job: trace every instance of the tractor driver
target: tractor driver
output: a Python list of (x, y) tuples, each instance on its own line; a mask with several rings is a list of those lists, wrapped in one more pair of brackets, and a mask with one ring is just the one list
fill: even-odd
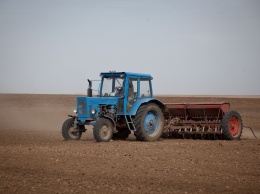
[[(133, 84), (131, 80), (129, 80), (128, 93), (128, 98), (134, 98), (134, 89)], [(124, 96), (124, 87), (123, 87), (125, 83), (125, 79), (122, 85), (123, 86), (120, 86), (116, 87), (116, 96)]]
[(119, 96), (123, 97), (124, 95), (124, 87), (123, 87), (125, 83), (125, 80), (124, 80), (120, 83), (116, 78), (118, 85), (119, 83), (119, 85), (115, 87), (115, 96)]
[(123, 86), (119, 86), (115, 88), (116, 90), (116, 91), (115, 94), (116, 92), (115, 96), (123, 96), (124, 94), (124, 90)]

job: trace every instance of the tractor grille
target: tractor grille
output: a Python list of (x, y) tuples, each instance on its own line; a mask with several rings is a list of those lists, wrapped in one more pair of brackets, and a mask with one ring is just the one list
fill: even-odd
[(78, 99), (78, 103), (77, 106), (78, 104), (77, 110), (78, 108), (78, 114), (86, 114), (86, 100), (84, 99)]

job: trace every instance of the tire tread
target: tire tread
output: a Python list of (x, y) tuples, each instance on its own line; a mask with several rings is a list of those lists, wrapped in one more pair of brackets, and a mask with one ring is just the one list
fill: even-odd
[[(229, 111), (223, 116), (223, 118), (221, 124), (221, 126), (223, 133), (224, 138), (228, 140), (239, 140), (241, 136), (242, 132), (243, 126), (242, 120), (240, 115), (237, 111), (233, 110)], [(240, 128), (238, 133), (239, 133), (237, 137), (234, 137), (230, 132), (228, 128), (229, 119), (233, 116), (235, 116), (241, 124)]]

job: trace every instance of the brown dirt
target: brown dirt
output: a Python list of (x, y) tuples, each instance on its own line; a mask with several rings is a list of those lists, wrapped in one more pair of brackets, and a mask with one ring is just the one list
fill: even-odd
[[(115, 141), (107, 143), (95, 143), (90, 126), (88, 133), (83, 134), (82, 139), (78, 141), (63, 141), (60, 128), (67, 114), (71, 114), (75, 104), (75, 96), (71, 95), (16, 95), (0, 94), (0, 115), (1, 119), (0, 128), (0, 193), (251, 193), (260, 193), (260, 141), (255, 139), (248, 129), (244, 129), (243, 137), (241, 141), (161, 139), (156, 142), (137, 142), (132, 135), (125, 141)], [(188, 97), (158, 97), (165, 102), (227, 101), (231, 103), (232, 108), (240, 112), (245, 125), (253, 128), (260, 139), (260, 98)]]

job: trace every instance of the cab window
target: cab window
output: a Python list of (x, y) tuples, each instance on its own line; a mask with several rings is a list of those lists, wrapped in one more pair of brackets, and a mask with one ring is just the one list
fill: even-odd
[(150, 82), (150, 80), (140, 80), (140, 97), (143, 98), (147, 97), (151, 97)]

